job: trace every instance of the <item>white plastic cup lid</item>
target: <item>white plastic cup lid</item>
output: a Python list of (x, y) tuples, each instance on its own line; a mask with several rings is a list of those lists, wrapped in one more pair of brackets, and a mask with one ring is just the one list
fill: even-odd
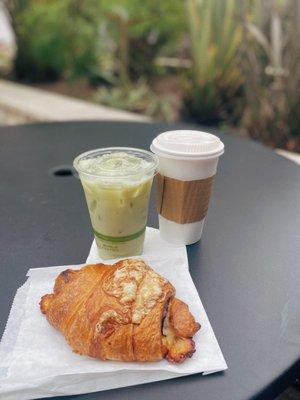
[(217, 157), (224, 153), (224, 144), (218, 137), (212, 134), (200, 131), (192, 130), (175, 130), (161, 133), (154, 139), (150, 147), (152, 152), (160, 156), (183, 159), (201, 159)]

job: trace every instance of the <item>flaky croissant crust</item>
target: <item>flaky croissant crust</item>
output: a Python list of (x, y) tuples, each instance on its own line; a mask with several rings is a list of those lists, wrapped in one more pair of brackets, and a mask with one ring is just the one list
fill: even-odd
[(68, 269), (59, 274), (55, 282), (53, 293), (44, 295), (41, 299), (40, 306), (41, 310), (51, 325), (62, 332), (69, 344), (76, 353), (104, 360), (137, 361), (155, 361), (165, 358), (170, 362), (179, 363), (192, 356), (195, 350), (195, 345), (192, 337), (200, 327), (190, 312), (187, 305), (175, 297), (175, 289), (167, 280), (154, 271), (141, 259), (125, 259), (113, 265), (98, 264), (87, 265), (79, 270)]

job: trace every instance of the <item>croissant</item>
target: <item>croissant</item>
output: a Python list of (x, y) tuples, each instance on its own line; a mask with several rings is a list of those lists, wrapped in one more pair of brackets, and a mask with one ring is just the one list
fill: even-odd
[(142, 259), (125, 259), (112, 265), (98, 264), (85, 266), (79, 270), (68, 269), (59, 274), (55, 282), (53, 294), (47, 294), (42, 297), (40, 303), (41, 310), (51, 325), (62, 332), (74, 352), (103, 360), (138, 361), (157, 361), (164, 358), (173, 363), (179, 363), (192, 356), (195, 351), (195, 344), (191, 337), (200, 329), (200, 324), (196, 322), (187, 305), (175, 297), (175, 289), (168, 281), (150, 268)]

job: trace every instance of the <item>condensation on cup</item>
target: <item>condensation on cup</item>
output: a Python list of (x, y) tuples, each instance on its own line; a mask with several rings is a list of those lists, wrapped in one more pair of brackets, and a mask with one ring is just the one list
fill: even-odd
[(224, 153), (224, 143), (216, 136), (205, 132), (190, 130), (175, 130), (159, 134), (153, 141), (150, 148), (159, 157), (159, 165), (157, 179), (157, 209), (159, 217), (159, 227), (162, 238), (171, 243), (188, 245), (197, 242), (201, 237), (207, 212), (214, 179), (216, 174), (219, 156)]

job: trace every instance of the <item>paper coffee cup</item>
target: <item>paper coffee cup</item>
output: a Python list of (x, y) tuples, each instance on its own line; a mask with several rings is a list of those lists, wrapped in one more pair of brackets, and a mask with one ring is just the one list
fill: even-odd
[(217, 169), (218, 159), (224, 152), (224, 145), (220, 139), (214, 135), (205, 132), (189, 130), (177, 130), (162, 133), (153, 140), (150, 148), (159, 158), (158, 174), (156, 178), (157, 188), (157, 209), (159, 217), (159, 227), (161, 236), (167, 241), (175, 244), (186, 245), (197, 242), (201, 237), (204, 223), (207, 212), (214, 179)]

